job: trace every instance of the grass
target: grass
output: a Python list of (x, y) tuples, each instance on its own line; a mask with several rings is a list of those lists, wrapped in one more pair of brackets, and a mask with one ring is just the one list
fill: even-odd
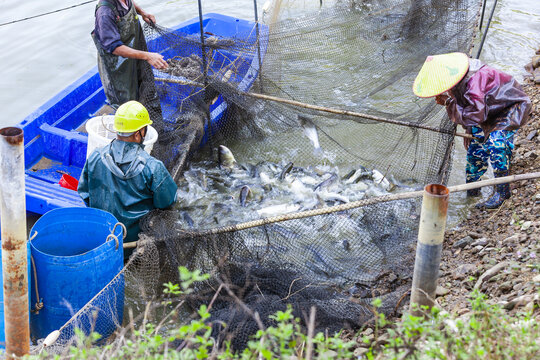
[[(489, 305), (484, 294), (474, 291), (470, 294), (471, 312), (460, 318), (434, 308), (430, 310), (424, 309), (426, 316), (420, 317), (406, 313), (400, 321), (392, 323), (376, 310), (381, 306), (380, 300), (374, 301), (374, 339), (365, 337), (362, 344), (343, 340), (340, 334), (313, 333), (316, 316), (315, 309), (312, 310), (305, 327), (301, 326), (300, 320), (292, 315), (292, 309), (277, 312), (272, 317), (276, 326), (264, 328), (260, 322), (260, 330), (253, 336), (246, 349), (235, 352), (227, 341), (218, 345), (212, 336), (212, 326), (210, 322), (210, 309), (205, 305), (200, 307), (196, 316), (188, 323), (180, 325), (175, 307), (158, 325), (148, 321), (146, 316), (137, 327), (134, 322), (119, 331), (111, 342), (102, 346), (95, 346), (100, 334), (83, 335), (82, 331), (77, 331), (74, 342), (59, 355), (50, 355), (44, 348), (39, 354), (25, 357), (29, 359), (240, 359), (349, 359), (353, 358), (372, 359), (540, 359), (540, 329), (537, 305), (531, 312), (510, 314), (497, 305)], [(170, 297), (191, 292), (193, 282), (205, 280), (206, 275), (181, 269), (181, 285), (165, 284), (166, 292)], [(354, 355), (357, 346), (365, 347), (360, 357)], [(154, 306), (171, 307), (171, 302), (163, 302)]]

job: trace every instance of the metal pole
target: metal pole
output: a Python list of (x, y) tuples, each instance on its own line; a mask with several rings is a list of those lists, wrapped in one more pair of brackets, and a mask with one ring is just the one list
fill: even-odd
[(203, 24), (202, 7), (201, 0), (198, 0), (199, 21), (200, 25), (201, 48), (202, 56), (204, 86), (206, 87), (207, 85), (207, 71), (206, 56), (206, 52), (204, 35)]
[[(429, 184), (424, 189), (417, 246), (412, 288), (411, 297), (411, 305), (410, 310), (412, 314), (418, 316), (424, 313), (420, 307), (425, 306), (432, 307), (434, 304), (442, 247), (445, 230), (448, 205), (449, 189), (443, 185), (435, 184)], [(419, 308), (414, 308), (412, 304), (417, 304)]]
[(482, 9), (480, 22), (479, 26), (479, 30), (483, 29), (482, 28), (484, 17), (485, 11), (487, 0), (484, 0), (483, 3)]
[(24, 141), (23, 130), (13, 127), (0, 128), (0, 193), (3, 284), (6, 349), (6, 354), (8, 358), (20, 357), (29, 353), (29, 328), (28, 277), (26, 235), (26, 218), (24, 164)]
[(493, 15), (497, 5), (498, 0), (495, 0), (493, 7), (491, 11), (490, 16), (480, 43), (478, 51), (475, 58), (477, 59), (479, 58), (488, 32)]
[(258, 71), (259, 87), (259, 92), (263, 94), (262, 75), (262, 62), (261, 58), (260, 39), (259, 24), (258, 19), (257, 0), (254, 0), (254, 13), (256, 25), (256, 38), (258, 50), (258, 61), (259, 67)]

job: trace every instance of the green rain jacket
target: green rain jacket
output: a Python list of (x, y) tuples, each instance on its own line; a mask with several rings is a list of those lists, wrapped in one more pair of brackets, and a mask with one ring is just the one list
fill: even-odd
[(176, 196), (177, 186), (162, 162), (149, 155), (140, 144), (115, 140), (108, 145), (94, 150), (85, 163), (78, 186), (78, 193), (89, 207), (102, 209), (111, 213), (126, 226), (128, 233), (125, 242), (137, 241), (139, 230), (139, 220), (153, 208), (166, 208), (173, 204)]

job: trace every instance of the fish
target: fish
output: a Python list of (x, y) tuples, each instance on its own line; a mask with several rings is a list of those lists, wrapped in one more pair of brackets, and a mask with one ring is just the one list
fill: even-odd
[(240, 191), (239, 200), (241, 206), (244, 207), (245, 207), (248, 199), (252, 197), (252, 193), (250, 187), (246, 185), (242, 186), (242, 187)]
[(182, 213), (182, 217), (183, 219), (190, 228), (193, 228), (194, 226), (194, 222), (190, 215), (186, 212), (185, 211)]
[(314, 191), (321, 190), (326, 188), (330, 188), (331, 186), (335, 184), (338, 179), (338, 178), (337, 174), (333, 173), (327, 179), (320, 183), (315, 187)]
[(291, 171), (293, 167), (293, 163), (291, 162), (287, 163), (281, 172), (279, 176), (279, 179), (282, 180), (285, 178), (285, 174), (286, 175)]
[(353, 170), (351, 175), (349, 172), (350, 176), (348, 176), (344, 177), (344, 184), (351, 184), (356, 183), (359, 181), (368, 177), (370, 177), (371, 173), (367, 169), (359, 168), (361, 169)]
[(224, 169), (228, 169), (230, 170), (234, 168), (237, 164), (236, 160), (233, 154), (230, 149), (223, 145), (219, 145), (218, 150), (218, 163), (220, 168)]
[(307, 117), (302, 115), (298, 115), (298, 120), (300, 124), (303, 128), (306, 136), (312, 143), (314, 147), (314, 154), (318, 155), (322, 154), (322, 149), (320, 145), (319, 140), (317, 129), (315, 125), (312, 120)]
[(373, 178), (374, 182), (384, 189), (384, 190), (389, 191), (391, 187), (390, 183), (382, 173), (381, 173), (377, 170), (373, 170), (372, 173)]
[(257, 213), (262, 217), (270, 217), (280, 215), (297, 211), (301, 208), (300, 205), (296, 204), (277, 204), (279, 205), (274, 205), (270, 206), (257, 210)]
[(325, 201), (332, 201), (337, 202), (346, 203), (350, 202), (349, 198), (346, 197), (337, 193), (331, 192), (320, 192), (322, 193), (318, 194), (321, 199)]

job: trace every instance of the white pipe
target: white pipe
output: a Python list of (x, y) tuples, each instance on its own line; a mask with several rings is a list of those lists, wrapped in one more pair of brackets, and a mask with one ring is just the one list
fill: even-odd
[[(411, 306), (410, 310), (412, 314), (417, 316), (422, 314), (421, 307), (424, 306), (432, 307), (434, 303), (436, 289), (443, 241), (444, 237), (448, 207), (449, 189), (443, 185), (435, 184), (430, 184), (425, 187), (423, 197), (415, 263), (411, 296)], [(419, 308), (414, 308), (412, 304), (417, 304)]]
[(0, 129), (0, 196), (2, 261), (5, 327), (6, 349), (6, 355), (8, 359), (22, 356), (29, 353), (29, 322), (28, 273), (26, 235), (26, 218), (24, 164), (24, 138), (22, 129), (12, 127)]

